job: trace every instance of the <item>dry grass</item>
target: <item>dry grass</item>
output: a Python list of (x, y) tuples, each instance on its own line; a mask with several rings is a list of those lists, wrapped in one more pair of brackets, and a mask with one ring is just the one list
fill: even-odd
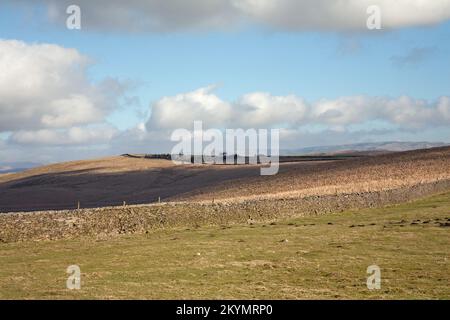
[(129, 204), (143, 204), (155, 202), (160, 196), (163, 201), (208, 201), (214, 200), (234, 201), (263, 198), (274, 199), (282, 197), (296, 197), (351, 192), (376, 191), (397, 188), (446, 179), (450, 179), (450, 147), (421, 150), (373, 156), (340, 161), (322, 162), (281, 163), (279, 174), (272, 176), (260, 176), (259, 166), (253, 165), (190, 165), (176, 166), (169, 160), (142, 159), (117, 157), (57, 164), (30, 170), (20, 173), (0, 176), (0, 212), (57, 209), (75, 209), (79, 200), (82, 207), (97, 207), (122, 204), (124, 200)]
[[(0, 298), (42, 299), (128, 298), (149, 299), (211, 298), (248, 299), (301, 299), (310, 298), (343, 299), (354, 298), (411, 299), (415, 298), (450, 299), (449, 282), (450, 266), (449, 237), (450, 211), (450, 193), (412, 203), (380, 209), (369, 209), (281, 221), (271, 224), (237, 225), (230, 227), (205, 227), (190, 229), (175, 229), (155, 231), (145, 235), (119, 236), (107, 241), (88, 239), (0, 244)], [(82, 272), (82, 290), (70, 291), (65, 288), (66, 278), (65, 269), (72, 264), (79, 264)], [(370, 291), (366, 287), (366, 267), (375, 263), (381, 267), (382, 289)]]
[(210, 200), (211, 198), (228, 200), (235, 199), (251, 199), (266, 198), (271, 199), (287, 197), (298, 197), (312, 195), (385, 190), (450, 179), (450, 147), (411, 151), (349, 160), (317, 163), (287, 164), (280, 167), (280, 173), (274, 176), (258, 176), (249, 178), (227, 181), (217, 186), (197, 189), (176, 198), (185, 200)]
[(130, 158), (119, 156), (111, 157), (88, 160), (83, 160), (60, 163), (43, 166), (23, 171), (23, 172), (0, 175), (0, 183), (8, 182), (40, 175), (52, 173), (52, 174), (65, 173), (79, 174), (87, 171), (92, 174), (99, 173), (112, 173), (119, 172), (124, 173), (128, 172), (158, 168), (165, 168), (175, 166), (171, 161), (169, 161), (154, 159), (148, 159)]

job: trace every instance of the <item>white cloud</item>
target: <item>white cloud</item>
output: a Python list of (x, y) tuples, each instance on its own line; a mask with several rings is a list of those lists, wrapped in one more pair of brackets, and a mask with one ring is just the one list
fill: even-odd
[(395, 98), (360, 96), (354, 96), (352, 97), (344, 97), (332, 100), (321, 100), (313, 104), (311, 108), (311, 121), (328, 125), (340, 125), (345, 126), (361, 124), (376, 120), (404, 129), (410, 130), (450, 124), (449, 119), (446, 115), (448, 97), (442, 97), (435, 101), (430, 102), (422, 99), (416, 99), (406, 96), (402, 96)]
[(114, 136), (118, 134), (118, 130), (113, 127), (106, 125), (99, 125), (101, 126), (89, 127), (72, 127), (67, 130), (58, 130), (44, 129), (33, 131), (19, 131), (15, 132), (10, 136), (9, 141), (15, 144), (26, 145), (66, 146), (69, 145), (91, 145), (109, 143)]
[(73, 94), (68, 97), (52, 101), (51, 101), (49, 106), (54, 110), (52, 113), (46, 114), (41, 117), (41, 122), (44, 127), (63, 127), (70, 126), (74, 124), (87, 123), (95, 121), (103, 117), (102, 110), (96, 109), (92, 102), (86, 96)]
[[(359, 30), (366, 31), (367, 7), (373, 5), (378, 5), (381, 9), (383, 29), (391, 29), (411, 26), (430, 25), (445, 21), (450, 18), (450, 0), (341, 0), (337, 1), (327, 0), (173, 0), (130, 0), (126, 1), (116, 0), (79, 0), (75, 2), (81, 7), (83, 20), (82, 28), (110, 31), (167, 32), (174, 31), (224, 29), (235, 28), (240, 25), (251, 24), (258, 24), (270, 28), (295, 31), (316, 30), (334, 31)], [(50, 19), (63, 26), (67, 16), (65, 12), (68, 5), (73, 4), (72, 0), (39, 0), (47, 6)], [(8, 1), (15, 3), (25, 2), (25, 0)]]
[(450, 122), (450, 97), (448, 97), (444, 96), (439, 99), (439, 102), (437, 108), (439, 112), (442, 116), (442, 119), (445, 121)]
[(340, 1), (320, 0), (311, 1), (305, 0), (235, 0), (235, 4), (253, 20), (263, 24), (281, 29), (296, 30), (366, 30), (366, 21), (368, 16), (366, 11), (369, 6), (376, 5), (381, 8), (382, 27), (388, 29), (412, 26), (435, 24), (450, 19), (450, 0), (436, 0), (432, 1), (420, 0), (344, 0)]
[(235, 102), (226, 102), (213, 93), (213, 87), (206, 87), (187, 93), (179, 94), (173, 97), (165, 97), (159, 100), (153, 105), (151, 116), (146, 126), (149, 131), (162, 129), (191, 128), (194, 120), (202, 120), (205, 127), (230, 128), (269, 128), (273, 127), (284, 128), (298, 128), (304, 126), (321, 126), (329, 129), (342, 131), (347, 127), (354, 125), (362, 125), (375, 121), (380, 121), (397, 128), (404, 130), (414, 130), (439, 126), (445, 126), (450, 124), (450, 97), (442, 97), (433, 102), (404, 96), (395, 98), (360, 96), (352, 96), (333, 99), (324, 99), (310, 103), (301, 98), (294, 95), (280, 96), (274, 96), (268, 93), (258, 92), (246, 94)]
[(123, 93), (123, 89), (118, 82), (110, 79), (98, 84), (91, 83), (87, 77), (88, 58), (82, 55), (76, 50), (50, 44), (28, 44), (22, 41), (10, 40), (0, 40), (0, 132), (23, 130), (33, 130), (51, 128), (64, 128), (98, 122), (102, 122), (107, 114), (117, 107), (117, 98)]
[(248, 93), (235, 101), (226, 101), (214, 93), (214, 87), (208, 87), (172, 96), (164, 97), (154, 103), (150, 119), (145, 123), (140, 123), (135, 127), (121, 132), (108, 124), (101, 124), (69, 127), (65, 129), (53, 128), (18, 130), (0, 140), (2, 151), (1, 161), (27, 159), (31, 156), (39, 161), (56, 161), (112, 154), (169, 152), (174, 143), (170, 141), (172, 130), (178, 128), (192, 129), (193, 120), (205, 120), (204, 128), (210, 127), (223, 128), (281, 128), (281, 148), (298, 148), (308, 146), (327, 145), (374, 141), (421, 141), (426, 140), (437, 141), (449, 135), (450, 121), (450, 97), (445, 96), (433, 101), (415, 99), (406, 96), (393, 98), (384, 97), (352, 96), (308, 102), (296, 95), (276, 96), (263, 92)]
[(181, 94), (171, 97), (164, 97), (153, 104), (151, 116), (146, 126), (150, 130), (161, 129), (186, 128), (190, 128), (195, 120), (202, 120), (204, 127), (218, 127), (220, 128), (241, 126), (246, 127), (269, 127), (279, 125), (283, 126), (286, 122), (291, 123), (296, 122), (300, 123), (305, 117), (307, 108), (303, 100), (293, 95), (285, 96), (273, 96), (268, 93), (258, 92), (247, 94), (234, 103), (224, 101), (213, 93), (214, 86), (210, 86), (190, 92)]
[(231, 105), (223, 101), (212, 93), (213, 86), (203, 88), (190, 92), (181, 94), (171, 97), (164, 97), (156, 102), (152, 107), (152, 115), (146, 127), (153, 129), (165, 129), (192, 126), (193, 121), (200, 119), (204, 121), (206, 126), (220, 126), (227, 122), (231, 115)]
[(376, 104), (377, 99), (373, 99), (363, 96), (353, 96), (351, 97), (344, 97), (332, 100), (323, 99), (315, 103), (311, 111), (311, 118), (320, 123), (334, 125), (345, 125), (364, 122), (376, 116), (379, 108)]
[(304, 100), (294, 95), (280, 96), (274, 96), (268, 93), (260, 92), (245, 94), (235, 105), (233, 109), (234, 110), (235, 124), (245, 127), (261, 127), (265, 128), (269, 127), (291, 125), (295, 124), (299, 125), (306, 119), (308, 108)]

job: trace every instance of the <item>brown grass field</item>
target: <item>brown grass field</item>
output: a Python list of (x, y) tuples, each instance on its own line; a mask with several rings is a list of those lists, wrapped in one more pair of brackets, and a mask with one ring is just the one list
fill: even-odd
[(279, 173), (273, 176), (260, 176), (258, 165), (187, 165), (177, 166), (168, 160), (140, 159), (125, 157), (116, 157), (56, 164), (37, 168), (14, 174), (0, 175), (0, 212), (57, 209), (75, 209), (79, 201), (82, 208), (122, 205), (124, 200), (128, 204), (143, 204), (155, 202), (159, 198), (164, 201), (208, 201), (221, 199), (231, 201), (248, 199), (293, 197), (390, 189), (450, 179), (450, 147), (437, 148), (377, 155), (337, 161), (321, 161), (281, 163)]

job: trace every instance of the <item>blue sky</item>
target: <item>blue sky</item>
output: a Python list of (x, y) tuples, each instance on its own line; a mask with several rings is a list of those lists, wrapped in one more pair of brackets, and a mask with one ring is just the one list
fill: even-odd
[[(27, 45), (38, 44), (52, 44), (65, 48), (73, 48), (91, 60), (85, 76), (93, 86), (107, 78), (112, 78), (126, 86), (126, 96), (134, 102), (126, 104), (124, 96), (117, 97), (118, 107), (107, 112), (101, 121), (117, 129), (116, 135), (122, 135), (148, 120), (152, 113), (152, 106), (164, 97), (170, 97), (191, 92), (210, 85), (216, 85), (213, 94), (229, 104), (236, 104), (245, 94), (258, 92), (278, 96), (294, 95), (313, 105), (322, 99), (335, 100), (343, 97), (364, 96), (391, 99), (406, 96), (414, 100), (424, 99), (432, 107), (441, 96), (450, 96), (450, 22), (447, 18), (429, 24), (413, 23), (409, 26), (393, 27), (383, 30), (340, 30), (338, 26), (334, 29), (324, 31), (317, 28), (286, 30), (261, 23), (247, 23), (242, 26), (229, 28), (205, 28), (198, 30), (180, 28), (174, 31), (114, 30), (98, 27), (82, 26), (82, 30), (68, 30), (62, 21), (48, 19), (46, 2), (35, 5), (25, 3), (21, 8), (11, 4), (0, 6), (0, 40), (19, 40)], [(446, 121), (433, 128), (424, 127), (413, 132), (410, 128), (400, 128), (391, 136), (368, 137), (368, 140), (387, 139), (425, 140), (429, 139), (450, 142)], [(360, 126), (384, 129), (384, 121), (366, 119)], [(354, 123), (340, 123), (339, 133), (359, 126)], [(4, 144), (11, 148), (26, 148), (4, 138)], [(2, 131), (3, 138), (13, 134), (15, 130), (7, 129)], [(45, 145), (59, 152), (65, 147)], [(47, 128), (36, 126), (25, 130), (46, 130)], [(349, 137), (338, 142), (352, 142), (353, 137)], [(302, 124), (302, 132), (312, 124)], [(421, 138), (420, 131), (427, 132)], [(102, 141), (103, 146), (99, 150), (107, 149)], [(72, 143), (68, 148), (77, 148)]]

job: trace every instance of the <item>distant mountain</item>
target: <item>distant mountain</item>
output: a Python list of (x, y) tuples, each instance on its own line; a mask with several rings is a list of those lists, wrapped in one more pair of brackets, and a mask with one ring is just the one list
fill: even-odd
[(0, 163), (0, 174), (9, 173), (14, 173), (22, 171), (33, 168), (39, 166), (43, 165), (39, 163), (27, 162), (8, 162), (6, 163)]
[(320, 154), (330, 154), (354, 152), (374, 153), (393, 152), (423, 149), (450, 145), (448, 143), (436, 142), (375, 142), (373, 143), (362, 143), (341, 145), (329, 146), (322, 146), (310, 147), (295, 149), (285, 149), (280, 151), (280, 154), (285, 155), (297, 155)]

